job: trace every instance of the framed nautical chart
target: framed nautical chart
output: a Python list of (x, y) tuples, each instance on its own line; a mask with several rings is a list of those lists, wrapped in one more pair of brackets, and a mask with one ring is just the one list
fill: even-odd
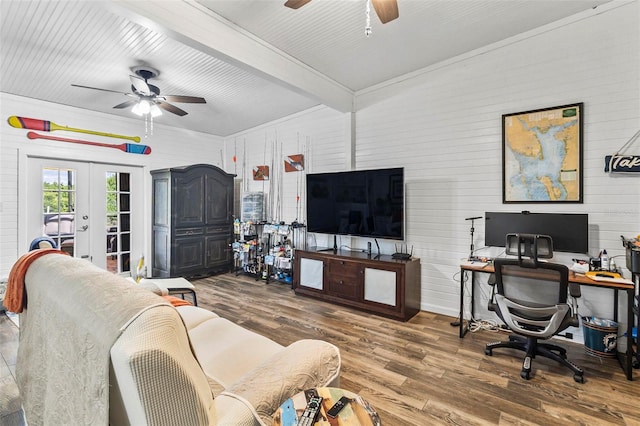
[(583, 103), (574, 104), (502, 115), (503, 195), (503, 203), (548, 203), (552, 202), (583, 203)]

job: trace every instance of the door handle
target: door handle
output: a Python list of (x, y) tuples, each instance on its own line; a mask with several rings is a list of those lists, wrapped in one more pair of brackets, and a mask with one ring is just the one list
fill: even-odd
[(83, 259), (88, 259), (89, 257), (89, 255), (81, 255), (80, 257)]
[(88, 225), (84, 225), (80, 227), (77, 231), (79, 232), (83, 232), (87, 230), (88, 229)]

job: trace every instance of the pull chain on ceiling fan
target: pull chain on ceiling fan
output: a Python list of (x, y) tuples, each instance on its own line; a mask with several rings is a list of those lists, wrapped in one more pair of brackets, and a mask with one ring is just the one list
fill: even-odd
[(121, 94), (133, 98), (114, 106), (115, 109), (121, 109), (132, 107), (131, 111), (136, 115), (145, 117), (145, 133), (147, 133), (147, 119), (151, 119), (151, 127), (153, 124), (153, 118), (162, 114), (161, 108), (179, 116), (184, 116), (189, 113), (168, 102), (189, 103), (206, 103), (205, 99), (201, 97), (188, 96), (182, 95), (160, 95), (160, 88), (148, 82), (149, 79), (157, 77), (160, 73), (156, 70), (147, 66), (131, 68), (135, 75), (130, 75), (131, 89), (131, 93), (114, 91), (115, 90), (105, 89), (74, 84), (72, 86), (81, 88)]
[[(366, 8), (366, 20), (365, 33), (368, 37), (372, 32), (370, 22), (370, 4), (372, 4), (382, 24), (385, 24), (399, 17), (399, 13), (397, 0), (366, 0), (367, 3)], [(297, 9), (309, 3), (312, 0), (287, 0), (284, 5), (292, 9)]]

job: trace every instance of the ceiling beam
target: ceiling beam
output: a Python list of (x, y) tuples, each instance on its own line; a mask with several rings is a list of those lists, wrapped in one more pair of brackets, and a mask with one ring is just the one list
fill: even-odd
[(112, 11), (140, 25), (163, 34), (182, 43), (296, 92), (342, 112), (354, 112), (354, 92), (239, 27), (192, 0), (173, 1), (159, 0), (116, 0), (110, 3)]

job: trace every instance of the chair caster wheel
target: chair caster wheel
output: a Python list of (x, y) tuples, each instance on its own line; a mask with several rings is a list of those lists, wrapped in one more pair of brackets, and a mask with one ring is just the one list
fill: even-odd
[(530, 378), (530, 372), (526, 371), (521, 371), (520, 375), (522, 379), (529, 380)]
[(485, 355), (492, 356), (492, 350), (490, 349), (485, 348)]
[(584, 383), (584, 377), (581, 375), (577, 375), (577, 374), (573, 376), (575, 382), (580, 383)]

